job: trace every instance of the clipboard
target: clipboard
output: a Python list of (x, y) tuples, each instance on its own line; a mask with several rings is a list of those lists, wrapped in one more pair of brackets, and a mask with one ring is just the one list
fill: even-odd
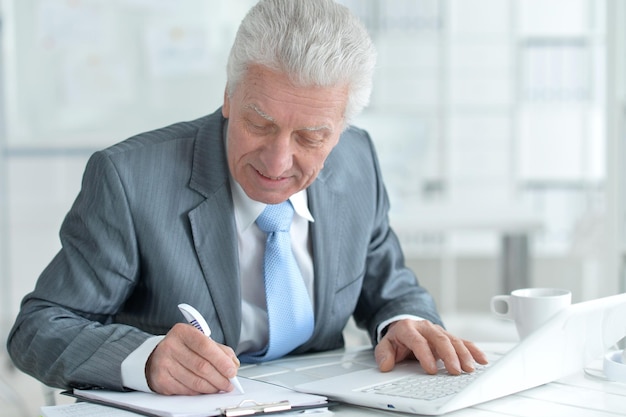
[(246, 394), (223, 393), (194, 396), (166, 396), (157, 394), (134, 391), (128, 392), (110, 391), (101, 389), (65, 391), (61, 393), (84, 401), (121, 409), (150, 417), (205, 417), (218, 416), (235, 417), (264, 414), (273, 414), (319, 408), (325, 408), (336, 404), (329, 403), (326, 397), (317, 395), (301, 393), (279, 386), (264, 382), (241, 377), (240, 381), (245, 388)]
[[(220, 415), (226, 417), (238, 417), (255, 415), (260, 414), (277, 414), (289, 412), (296, 412), (314, 409), (331, 407), (340, 404), (336, 402), (329, 402), (303, 406), (291, 406), (290, 402), (286, 400), (270, 403), (259, 403), (253, 400), (244, 400), (237, 406), (233, 406), (220, 408)], [(88, 399), (80, 395), (76, 395), (71, 391), (65, 391), (60, 394), (72, 397), (84, 402), (131, 412), (149, 417), (161, 417), (161, 414), (157, 414), (144, 411), (140, 411), (132, 407), (122, 405), (94, 399)]]
[(285, 400), (272, 403), (258, 403), (252, 400), (245, 400), (237, 406), (221, 408), (221, 415), (225, 417), (237, 417), (254, 415), (259, 414), (276, 414), (288, 412), (296, 412), (319, 408), (325, 408), (337, 405), (339, 404), (336, 402), (329, 402), (312, 405), (302, 406), (291, 406), (290, 402)]

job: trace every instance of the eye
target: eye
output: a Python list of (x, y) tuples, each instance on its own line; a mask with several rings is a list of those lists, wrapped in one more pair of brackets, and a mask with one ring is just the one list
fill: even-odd
[(298, 133), (297, 138), (298, 142), (303, 146), (310, 148), (319, 148), (323, 146), (326, 141), (322, 135), (309, 134), (303, 133)]
[(246, 121), (246, 125), (249, 131), (256, 134), (261, 134), (268, 133), (272, 130), (272, 125), (264, 121), (262, 122), (257, 122), (247, 119)]

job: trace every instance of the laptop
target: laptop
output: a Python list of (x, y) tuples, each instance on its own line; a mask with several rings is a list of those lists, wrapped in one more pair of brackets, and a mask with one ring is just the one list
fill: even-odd
[[(571, 305), (553, 317), (540, 328), (506, 352), (486, 351), (491, 364), (479, 368), (474, 372), (457, 376), (449, 375), (442, 366), (437, 375), (426, 375), (416, 360), (406, 361), (396, 365), (392, 372), (383, 373), (378, 370), (371, 349), (327, 353), (287, 358), (251, 367), (241, 367), (240, 376), (262, 380), (306, 393), (323, 395), (332, 400), (390, 411), (429, 415), (439, 415), (518, 392), (553, 381), (581, 370), (588, 364), (602, 355), (626, 335), (626, 293)], [(405, 396), (407, 379), (412, 379), (411, 384), (423, 384), (416, 391), (417, 395)]]

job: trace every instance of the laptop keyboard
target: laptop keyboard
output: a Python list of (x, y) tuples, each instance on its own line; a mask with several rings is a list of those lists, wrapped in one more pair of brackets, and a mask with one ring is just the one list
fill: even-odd
[(457, 376), (449, 374), (444, 370), (437, 374), (433, 375), (429, 375), (421, 374), (411, 375), (375, 386), (371, 386), (361, 390), (362, 392), (367, 393), (380, 394), (424, 400), (433, 400), (457, 393), (463, 389), (489, 366), (485, 366), (477, 365), (475, 371), (470, 373), (463, 373)]

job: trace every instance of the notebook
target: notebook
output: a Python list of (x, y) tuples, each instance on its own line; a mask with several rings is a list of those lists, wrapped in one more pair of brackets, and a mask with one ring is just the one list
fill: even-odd
[[(240, 370), (240, 375), (269, 382), (291, 388), (301, 392), (327, 396), (331, 400), (386, 410), (429, 415), (438, 415), (474, 405), (547, 383), (582, 370), (588, 364), (599, 357), (626, 335), (626, 294), (612, 296), (571, 305), (556, 315), (535, 332), (506, 352), (486, 351), (491, 364), (474, 373), (457, 376), (448, 375), (443, 368), (436, 376), (426, 375), (416, 361), (406, 361), (400, 364), (390, 373), (381, 373), (376, 367), (371, 350), (342, 353), (317, 354), (313, 356), (301, 358), (290, 358)], [(429, 393), (434, 390), (432, 397), (419, 399), (400, 396), (397, 391), (401, 389), (395, 383), (404, 378), (422, 376), (426, 385), (418, 390)], [(461, 385), (456, 393), (446, 392), (455, 385)], [(439, 392), (428, 385), (440, 385)]]

